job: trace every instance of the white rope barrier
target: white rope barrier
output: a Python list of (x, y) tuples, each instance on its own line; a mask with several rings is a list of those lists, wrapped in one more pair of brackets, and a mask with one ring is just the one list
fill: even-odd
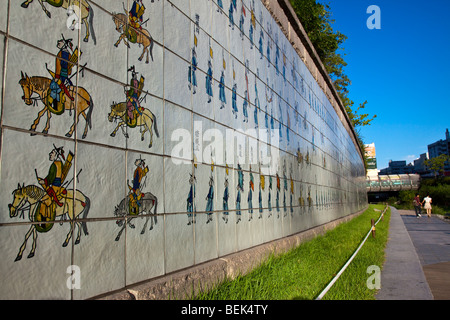
[(315, 300), (321, 300), (323, 297), (331, 288), (345, 270), (350, 264), (354, 258), (360, 250), (370, 235), (373, 231), (375, 227), (384, 215), (387, 209), (387, 205), (386, 207), (381, 214), (379, 218), (372, 228), (369, 231), (364, 239), (356, 250), (346, 263), (341, 269), (327, 286), (318, 296)]

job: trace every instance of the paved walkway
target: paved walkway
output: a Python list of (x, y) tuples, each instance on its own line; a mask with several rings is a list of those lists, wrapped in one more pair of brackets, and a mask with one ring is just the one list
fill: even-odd
[(381, 273), (381, 288), (376, 297), (379, 300), (433, 300), (450, 299), (450, 224), (436, 217), (428, 218), (424, 215), (418, 219), (412, 211), (397, 210), (391, 207), (391, 217), (388, 244), (386, 250), (386, 260)]
[(414, 245), (428, 283), (433, 294), (435, 300), (450, 300), (450, 223), (444, 221), (434, 216), (427, 218), (425, 213), (421, 218), (417, 219), (413, 211), (398, 210), (401, 216), (407, 230)]

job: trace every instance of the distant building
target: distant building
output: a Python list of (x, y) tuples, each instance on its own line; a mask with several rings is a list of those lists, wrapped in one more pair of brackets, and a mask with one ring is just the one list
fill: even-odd
[(365, 147), (365, 153), (368, 161), (367, 162), (367, 176), (378, 176), (377, 164), (376, 155), (375, 143), (370, 143), (372, 144), (366, 144)]
[(429, 160), (428, 153), (424, 153), (420, 155), (419, 159), (414, 160), (414, 167), (415, 173), (421, 174), (422, 175), (427, 173), (428, 171), (427, 167), (425, 165), (425, 160)]
[(406, 164), (406, 160), (394, 161), (390, 160), (388, 168), (387, 168), (380, 170), (379, 176), (380, 175), (391, 175), (408, 174), (415, 173), (413, 164)]
[[(429, 159), (435, 158), (443, 154), (449, 155), (450, 157), (450, 134), (448, 128), (446, 130), (445, 136), (445, 140), (440, 140), (428, 145), (428, 149)], [(450, 162), (447, 162), (444, 168), (445, 172), (446, 171), (445, 175), (449, 175), (450, 167)]]
[(450, 134), (448, 128), (446, 131), (446, 139), (444, 140), (440, 140), (436, 142), (429, 145), (428, 144), (428, 148), (429, 158), (431, 159), (437, 157), (442, 154), (450, 155)]
[[(419, 174), (423, 177), (431, 177), (435, 175), (425, 165), (425, 160), (431, 159), (439, 156), (443, 154), (450, 155), (450, 133), (448, 129), (446, 129), (445, 140), (440, 140), (428, 145), (428, 152), (420, 155), (419, 159), (414, 160), (414, 164), (407, 164), (406, 161), (407, 160), (395, 161), (390, 160), (388, 168), (380, 169), (379, 175), (389, 175), (408, 174), (415, 173)], [(444, 175), (450, 176), (450, 162), (447, 162), (444, 168), (445, 172)]]

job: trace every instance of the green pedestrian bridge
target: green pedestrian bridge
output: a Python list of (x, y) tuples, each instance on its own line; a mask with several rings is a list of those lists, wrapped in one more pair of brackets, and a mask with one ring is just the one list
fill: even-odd
[(367, 192), (371, 193), (386, 192), (396, 192), (404, 190), (418, 190), (420, 186), (420, 175), (416, 174), (401, 174), (397, 175), (382, 175), (374, 177), (366, 177), (366, 184)]

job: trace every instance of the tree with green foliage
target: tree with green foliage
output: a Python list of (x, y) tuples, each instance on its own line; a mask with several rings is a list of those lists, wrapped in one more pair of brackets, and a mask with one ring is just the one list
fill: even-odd
[(338, 31), (333, 30), (332, 25), (335, 21), (331, 18), (332, 14), (329, 5), (319, 3), (315, 0), (289, 0), (292, 6), (314, 47), (333, 83), (338, 93), (350, 119), (355, 129), (363, 126), (370, 125), (372, 121), (376, 118), (376, 114), (371, 117), (369, 114), (360, 113), (360, 111), (366, 107), (367, 101), (361, 103), (355, 111), (354, 107), (354, 103), (348, 96), (349, 91), (348, 86), (352, 83), (344, 71), (347, 64), (344, 59), (343, 48), (341, 47), (348, 37)]
[(429, 168), (430, 170), (434, 172), (435, 176), (435, 180), (436, 179), (438, 174), (443, 174), (445, 169), (445, 164), (450, 161), (450, 156), (449, 156), (445, 154), (442, 154), (437, 157), (432, 158), (424, 161), (425, 166)]

